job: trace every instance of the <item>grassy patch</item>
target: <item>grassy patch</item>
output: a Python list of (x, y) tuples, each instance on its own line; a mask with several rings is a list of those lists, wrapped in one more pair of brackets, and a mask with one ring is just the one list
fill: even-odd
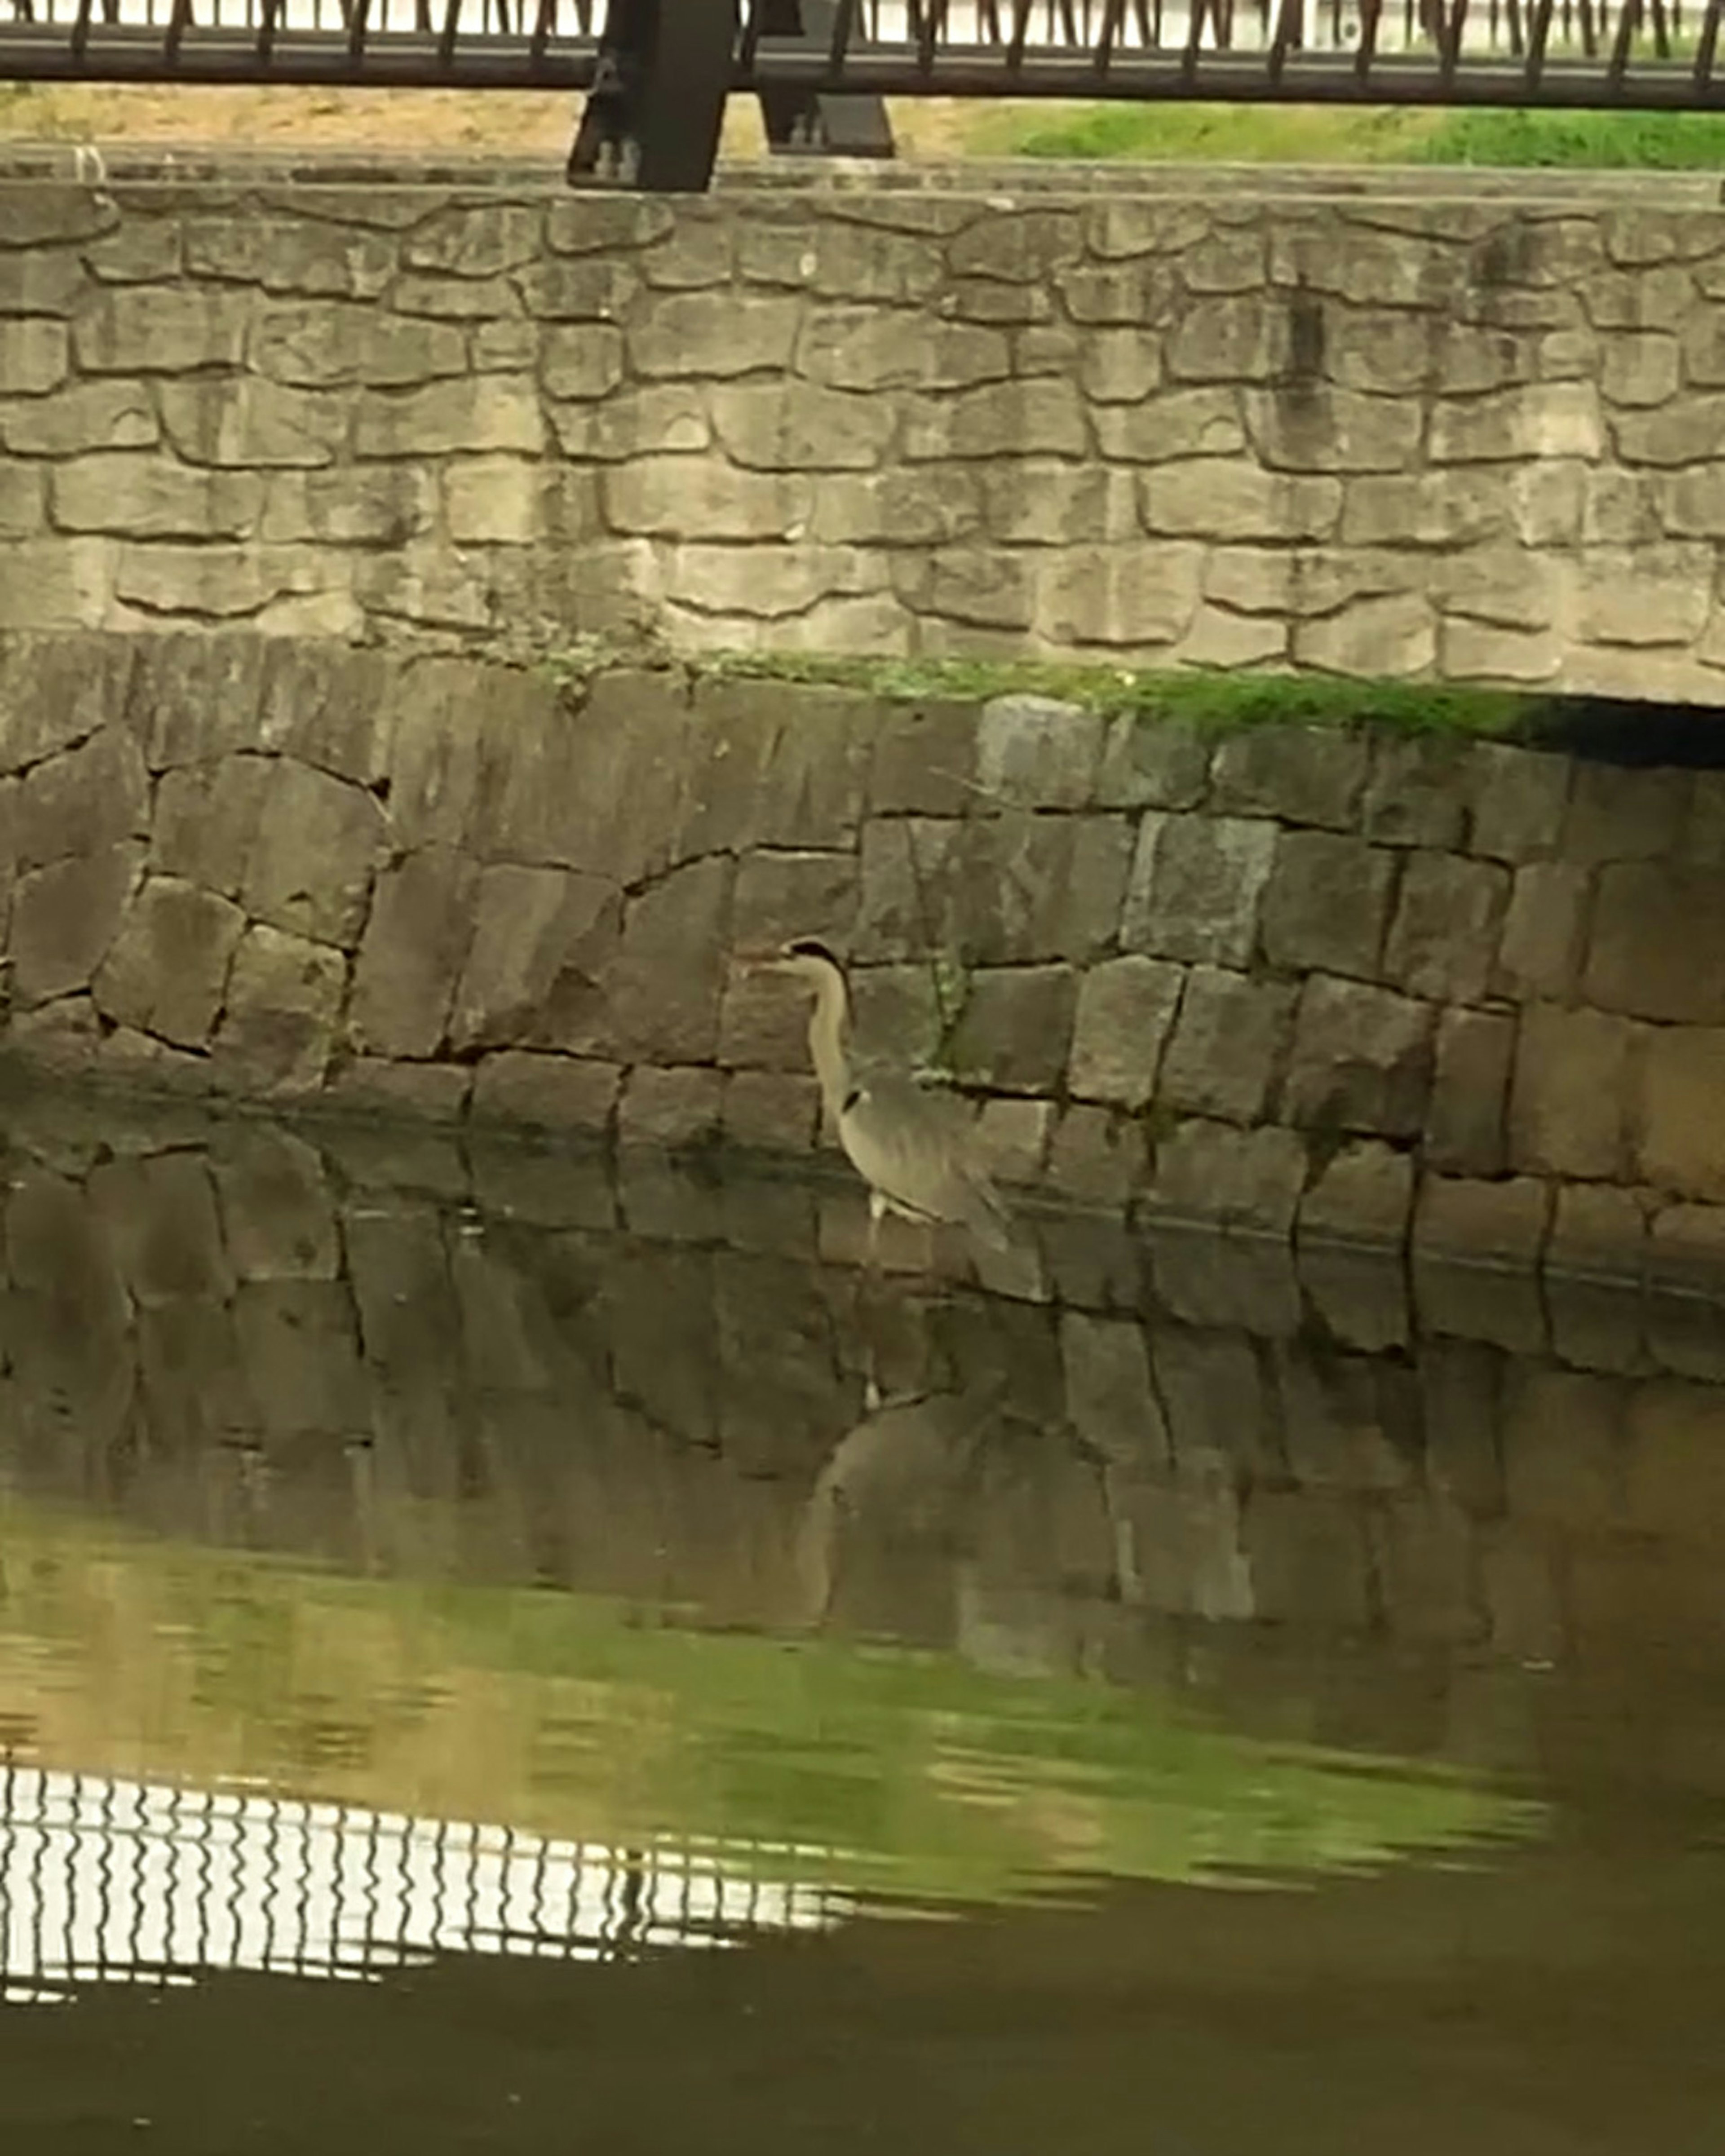
[(709, 654), (691, 665), (697, 676), (788, 680), (858, 689), (895, 701), (934, 697), (966, 701), (1025, 693), (1052, 696), (1091, 710), (1180, 721), (1219, 732), (1260, 724), (1378, 725), (1403, 731), (1506, 736), (1522, 732), (1546, 706), (1546, 701), (1510, 691), (1314, 676), (1127, 670), (1051, 660), (900, 660), (796, 654)]
[(1005, 126), (978, 121), (970, 144), (973, 153), (1074, 159), (1184, 162), (1431, 165), (1514, 167), (1707, 169), (1725, 166), (1725, 116), (1609, 111), (1457, 110), (1437, 112), (1388, 108), (1235, 106), (1171, 103), (1147, 105), (1074, 105), (1014, 113)]

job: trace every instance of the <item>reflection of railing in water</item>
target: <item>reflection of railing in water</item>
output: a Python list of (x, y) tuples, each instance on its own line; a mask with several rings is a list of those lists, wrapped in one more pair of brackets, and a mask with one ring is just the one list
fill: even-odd
[(177, 1984), (222, 1969), (368, 1980), (444, 1953), (496, 1954), (570, 1960), (619, 1960), (652, 1948), (718, 1947), (753, 1933), (828, 1929), (846, 1913), (845, 1897), (824, 1887), (747, 1876), (750, 1849), (657, 1845), (634, 1853), (468, 1823), (432, 1820), (259, 1795), (192, 1790), (0, 1764), (0, 2002), (47, 2001), (90, 1984)]

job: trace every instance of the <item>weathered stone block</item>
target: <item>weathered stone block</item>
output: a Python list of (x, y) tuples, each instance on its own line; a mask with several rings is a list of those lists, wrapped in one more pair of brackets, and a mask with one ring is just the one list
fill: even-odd
[(261, 923), (249, 929), (236, 949), (229, 974), (225, 1012), (214, 1043), (223, 1081), (234, 1090), (269, 1096), (316, 1091), (327, 1070), (347, 988), (347, 964), (338, 951)]
[(744, 964), (732, 968), (723, 993), (716, 1055), (721, 1067), (759, 1068), (772, 1071), (804, 1070), (809, 1061), (807, 1034), (809, 1011), (805, 998), (786, 977)]
[(1187, 809), (1197, 806), (1207, 792), (1211, 753), (1210, 739), (1189, 723), (1148, 713), (1124, 713), (1109, 722), (1095, 788), (1095, 800), (1103, 807)]
[(1485, 994), (1496, 957), (1498, 932), (1508, 898), (1508, 872), (1495, 865), (1466, 860), (1451, 854), (1420, 850), (1409, 855), (1385, 954), (1387, 976), (1413, 993), (1451, 1002), (1476, 1002)]
[(1725, 1200), (1725, 1028), (1676, 1027), (1655, 1029), (1645, 1039), (1640, 1077), (1635, 1168), (1641, 1181), (1686, 1199)]
[(1320, 541), (1333, 536), (1341, 518), (1342, 483), (1332, 477), (1268, 472), (1224, 456), (1167, 461), (1144, 474), (1139, 481), (1141, 512), (1145, 530), (1155, 536), (1204, 538), (1223, 542), (1242, 541)]
[(1083, 808), (1092, 797), (1101, 752), (1104, 723), (1100, 714), (1051, 699), (1035, 696), (1007, 696), (991, 700), (980, 711), (977, 737), (977, 783), (988, 795), (1014, 805), (1040, 809)]
[(1292, 651), (1296, 664), (1328, 672), (1394, 678), (1428, 673), (1436, 663), (1437, 629), (1431, 603), (1424, 595), (1411, 593), (1360, 598), (1334, 613), (1297, 621), (1293, 630)]
[(135, 375), (187, 373), (203, 368), (238, 368), (243, 362), (251, 302), (249, 294), (217, 287), (185, 285), (105, 288), (74, 325), (73, 345), (80, 370), (85, 373)]
[(1125, 947), (1155, 956), (1241, 967), (1254, 956), (1260, 901), (1272, 869), (1279, 834), (1271, 820), (1150, 814), (1142, 822), (1120, 934)]
[(1377, 1141), (1363, 1140), (1346, 1144), (1323, 1166), (1301, 1199), (1297, 1221), (1300, 1241), (1383, 1250), (1399, 1249), (1406, 1240), (1413, 1200), (1414, 1167), (1412, 1157)]
[(74, 856), (93, 854), (123, 840), (144, 835), (149, 828), (148, 779), (135, 735), (122, 726), (105, 726), (85, 744), (51, 757), (30, 770), (21, 783), (13, 812), (18, 865), (27, 869)]
[(65, 323), (45, 318), (0, 319), (0, 377), (8, 394), (32, 397), (49, 393), (65, 382), (69, 368), (69, 346)]
[(486, 373), (433, 382), (426, 386), (394, 391), (369, 390), (351, 398), (352, 455), (362, 460), (500, 453), (537, 455), (545, 449), (545, 425), (536, 384), (531, 376)]
[(1506, 1109), (1516, 1033), (1515, 1021), (1502, 1014), (1450, 1009), (1439, 1017), (1432, 1093), (1425, 1127), (1425, 1158), (1428, 1164), (1440, 1170), (1475, 1176), (1498, 1175), (1506, 1165)]
[(268, 1431), (279, 1435), (311, 1433), (370, 1435), (372, 1406), (361, 1358), (352, 1299), (344, 1283), (318, 1281), (268, 1281), (244, 1284), (235, 1296), (234, 1315), (248, 1394), (255, 1403)]
[(1597, 461), (1604, 448), (1604, 430), (1597, 388), (1586, 382), (1554, 382), (1513, 387), (1486, 395), (1440, 403), (1433, 410), (1427, 453), (1434, 464), (1509, 462), (1533, 459), (1572, 457)]
[(1412, 1245), (1416, 1260), (1460, 1261), (1496, 1269), (1530, 1270), (1539, 1263), (1551, 1208), (1550, 1186), (1536, 1178), (1522, 1177), (1500, 1180), (1479, 1180), (1427, 1173), (1422, 1179), (1414, 1212)]
[(1046, 1183), (1052, 1190), (1082, 1204), (1114, 1209), (1127, 1207), (1143, 1181), (1146, 1161), (1145, 1138), (1141, 1124), (1099, 1106), (1074, 1105), (1063, 1111), (1049, 1146)]
[(1222, 969), (1199, 964), (1190, 971), (1158, 1085), (1158, 1103), (1173, 1111), (1239, 1122), (1252, 1122), (1263, 1114), (1283, 1058), (1296, 990), (1289, 983), (1259, 981)]
[(453, 849), (434, 845), (414, 850), (391, 864), (379, 876), (357, 957), (352, 1016), (355, 1044), (383, 1056), (424, 1057), (435, 1054), (447, 1034), (454, 993), (473, 937), (480, 872), (470, 860)]
[(457, 1049), (525, 1041), (573, 1047), (592, 1045), (603, 1028), (603, 980), (617, 949), (621, 922), (621, 903), (614, 887), (605, 879), (567, 870), (503, 865), (485, 869), (479, 877), (471, 937), (455, 992), (449, 1034)]
[(1590, 549), (1582, 558), (1577, 631), (1580, 640), (1633, 647), (1690, 644), (1702, 634), (1710, 609), (1713, 549), (1706, 542), (1649, 543), (1630, 549)]
[(157, 785), (150, 860), (154, 870), (187, 880), (228, 897), (237, 897), (244, 879), (271, 767), (264, 757), (237, 756), (165, 772)]
[(1345, 475), (1409, 470), (1420, 458), (1422, 415), (1417, 399), (1368, 395), (1320, 382), (1291, 395), (1285, 388), (1246, 391), (1245, 403), (1249, 435), (1261, 463), (1275, 470)]
[(729, 940), (738, 953), (767, 955), (798, 936), (814, 936), (845, 949), (854, 921), (858, 898), (858, 863), (852, 853), (757, 849), (743, 856), (738, 865)]
[(759, 372), (784, 373), (790, 369), (800, 313), (797, 300), (716, 290), (675, 293), (655, 298), (629, 329), (628, 355), (632, 372), (645, 378), (713, 377), (725, 379)]
[(88, 1189), (93, 1210), (106, 1230), (118, 1266), (136, 1302), (149, 1309), (187, 1298), (222, 1302), (233, 1292), (234, 1281), (223, 1243), (208, 1166), (203, 1158), (189, 1151), (176, 1151), (141, 1158), (109, 1161), (92, 1170)]
[(623, 1074), (615, 1063), (510, 1050), (488, 1055), (480, 1062), (471, 1105), (475, 1118), (557, 1128), (600, 1130), (608, 1128), (615, 1108)]
[(1076, 970), (1064, 964), (979, 969), (968, 976), (962, 1010), (952, 1034), (951, 1055), (954, 1069), (964, 1078), (1008, 1091), (1053, 1091), (1065, 1071), (1072, 1037), (1078, 983)]
[(927, 390), (961, 389), (1007, 378), (1012, 371), (1009, 344), (1003, 331), (952, 321), (930, 321), (914, 341), (903, 337), (901, 321), (875, 307), (823, 309), (809, 320), (798, 347), (798, 367), (809, 379), (833, 388), (870, 393), (911, 388)]
[(13, 992), (18, 1003), (26, 1007), (86, 988), (113, 944), (141, 870), (143, 847), (125, 840), (91, 854), (74, 856), (18, 878), (13, 899), (10, 936)]
[(1183, 458), (1232, 456), (1245, 451), (1246, 439), (1236, 390), (1206, 388), (1193, 389), (1163, 389), (1132, 405), (1096, 405), (1091, 415), (1098, 451), (1111, 463), (1153, 465)]
[(1185, 978), (1181, 968), (1138, 956), (1127, 956), (1092, 966), (1085, 974), (1079, 992), (1068, 1082), (1074, 1097), (1141, 1109), (1153, 1096), (1163, 1050)]
[(984, 1170), (1003, 1183), (1027, 1186), (1040, 1182), (1044, 1173), (1057, 1110), (1050, 1101), (996, 1096), (984, 1100), (973, 1129), (972, 1144), (975, 1158)]
[(1284, 1111), (1295, 1124), (1338, 1132), (1409, 1138), (1419, 1135), (1426, 1116), (1433, 1064), (1434, 1013), (1430, 1005), (1389, 991), (1322, 975), (1312, 975), (1301, 991), (1292, 1054), (1284, 1091)]
[(1691, 803), (1692, 773), (1670, 768), (1641, 769), (1581, 761), (1575, 765), (1572, 792), (1560, 848), (1563, 858), (1586, 865), (1625, 860), (1666, 860), (1677, 852)]
[(1147, 1217), (1196, 1222), (1238, 1232), (1286, 1238), (1290, 1235), (1307, 1171), (1305, 1145), (1296, 1132), (1270, 1125), (1245, 1131), (1228, 1124), (1189, 1120), (1157, 1144), (1153, 1176), (1142, 1204)]
[(1629, 1076), (1636, 1029), (1624, 1019), (1589, 1009), (1567, 1010), (1543, 1004), (1530, 1006), (1522, 1015), (1510, 1108), (1510, 1162), (1516, 1169), (1602, 1179), (1620, 1177), (1625, 1163), (1625, 1121), (1629, 1099)]
[(618, 1114), (619, 1137), (624, 1144), (644, 1143), (670, 1147), (685, 1146), (706, 1138), (720, 1127), (725, 1077), (719, 1070), (708, 1067), (680, 1066), (660, 1069), (640, 1067), (628, 1074)]
[(1725, 1023), (1725, 871), (1630, 862), (1609, 865), (1600, 871), (1584, 985), (1585, 997), (1603, 1009), (1654, 1019), (1705, 1024)]
[(870, 469), (880, 464), (894, 431), (896, 418), (890, 400), (826, 387), (793, 377), (716, 386), (709, 393), (708, 406), (716, 440), (734, 465), (745, 470), (799, 472)]
[(1323, 831), (1282, 832), (1262, 901), (1262, 938), (1265, 955), (1272, 965), (1294, 973), (1315, 970), (1370, 978), (1378, 973), (1388, 917), (1395, 861), (1393, 854), (1355, 838)]
[(1720, 1281), (1725, 1277), (1725, 1207), (1699, 1204), (1680, 1204), (1662, 1208), (1652, 1220), (1648, 1251), (1648, 1276), (1651, 1286), (1682, 1293), (1716, 1296)]
[(1054, 646), (1096, 645), (1127, 649), (1153, 649), (1177, 642), (1186, 634), (1198, 606), (1203, 563), (1203, 551), (1194, 543), (1148, 544), (1141, 542), (1109, 547), (1065, 546), (1045, 550), (1032, 563), (1030, 626)]
[(1461, 845), (1466, 825), (1470, 752), (1466, 744), (1426, 736), (1398, 737), (1384, 732), (1373, 743), (1372, 769), (1363, 802), (1363, 824), (1368, 836), (1381, 844), (1455, 850)]
[(223, 998), (229, 963), (246, 924), (244, 913), (224, 898), (178, 879), (152, 875), (144, 882), (92, 984), (96, 1006), (109, 1019), (191, 1050), (207, 1046)]
[[(350, 418), (350, 393), (341, 391), (307, 391), (272, 382), (259, 376), (211, 374), (161, 383), (157, 390), (162, 429), (176, 454), (190, 464), (234, 468), (316, 468), (334, 465), (346, 440)], [(154, 440), (154, 422), (144, 439)]]
[(806, 1152), (813, 1149), (819, 1104), (814, 1080), (779, 1072), (737, 1070), (726, 1080), (721, 1124), (726, 1142), (766, 1150)]
[(1503, 480), (1494, 472), (1454, 469), (1415, 474), (1362, 475), (1348, 480), (1339, 535), (1344, 546), (1464, 546), (1497, 537), (1508, 526), (1510, 495)]
[(1368, 739), (1343, 728), (1265, 726), (1246, 728), (1224, 739), (1215, 751), (1211, 770), (1211, 801), (1215, 808), (1239, 814), (1273, 816), (1288, 822), (1348, 830), (1353, 827), (1368, 753)]
[(902, 412), (900, 454), (911, 462), (1029, 456), (1079, 458), (1087, 454), (1089, 439), (1084, 405), (1075, 384), (1061, 380), (1032, 378), (983, 386), (941, 397), (906, 397)]
[(721, 998), (725, 983), (725, 929), (734, 865), (726, 857), (692, 861), (626, 901), (619, 951), (606, 974), (607, 1037), (624, 1060), (710, 1062), (716, 1053)]
[(1563, 1279), (1610, 1281), (1639, 1280), (1645, 1269), (1649, 1224), (1645, 1202), (1635, 1192), (1602, 1184), (1575, 1183), (1560, 1187), (1544, 1260), (1547, 1274)]
[(704, 456), (677, 457), (648, 455), (606, 471), (602, 482), (603, 505), (611, 529), (623, 533), (680, 539), (694, 530), (708, 540), (756, 540), (790, 537), (807, 528), (815, 498), (809, 479), (793, 473), (739, 471)]
[(1495, 991), (1525, 1002), (1537, 998), (1566, 1001), (1573, 993), (1581, 965), (1591, 878), (1587, 870), (1568, 863), (1533, 862), (1517, 870), (1505, 917), (1493, 982)]
[(383, 856), (387, 827), (380, 805), (366, 790), (286, 757), (276, 762), (265, 786), (242, 887), (243, 903), (252, 916), (287, 932), (350, 948), (357, 942), (365, 917), (373, 875)]
[(1131, 1318), (1101, 1318), (1070, 1310), (1061, 1313), (1060, 1335), (1068, 1418), (1083, 1440), (1105, 1461), (1132, 1476), (1165, 1471), (1172, 1458), (1167, 1422), (1155, 1390), (1143, 1329)]
[(1480, 742), (1472, 747), (1468, 764), (1471, 811), (1471, 851), (1512, 863), (1541, 860), (1558, 852), (1572, 783), (1573, 767), (1567, 757), (1497, 742)]
[(228, 1251), (234, 1272), (243, 1281), (337, 1280), (341, 1271), (341, 1251), (328, 1170), (317, 1149), (286, 1130), (266, 1126), (224, 1130), (213, 1158)]

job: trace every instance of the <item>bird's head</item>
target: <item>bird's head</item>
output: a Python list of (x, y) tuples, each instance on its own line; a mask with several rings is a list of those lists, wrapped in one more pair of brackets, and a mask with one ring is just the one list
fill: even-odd
[(835, 975), (842, 984), (845, 978), (843, 963), (827, 944), (814, 937), (796, 937), (784, 944), (775, 958), (767, 962), (772, 969), (793, 976), (810, 988), (818, 988)]

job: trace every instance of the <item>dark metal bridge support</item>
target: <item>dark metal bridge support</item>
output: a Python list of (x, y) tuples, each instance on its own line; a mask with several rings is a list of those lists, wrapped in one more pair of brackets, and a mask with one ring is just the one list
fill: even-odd
[[(814, 93), (773, 86), (761, 89), (759, 100), (769, 146), (775, 151), (889, 158), (895, 155), (894, 138), (884, 99), (874, 95)], [(839, 13), (837, 0), (764, 0), (763, 27), (766, 35), (802, 39), (819, 49), (830, 49)]]
[[(739, 0), (609, 0), (595, 72), (568, 159), (567, 174), (573, 185), (598, 178), (646, 192), (703, 192), (711, 182), (737, 56)], [(892, 156), (893, 140), (883, 100), (872, 95), (834, 95), (786, 85), (758, 93), (771, 146), (860, 156)], [(768, 0), (760, 28), (765, 35), (800, 40), (825, 53), (837, 18), (836, 0)]]

